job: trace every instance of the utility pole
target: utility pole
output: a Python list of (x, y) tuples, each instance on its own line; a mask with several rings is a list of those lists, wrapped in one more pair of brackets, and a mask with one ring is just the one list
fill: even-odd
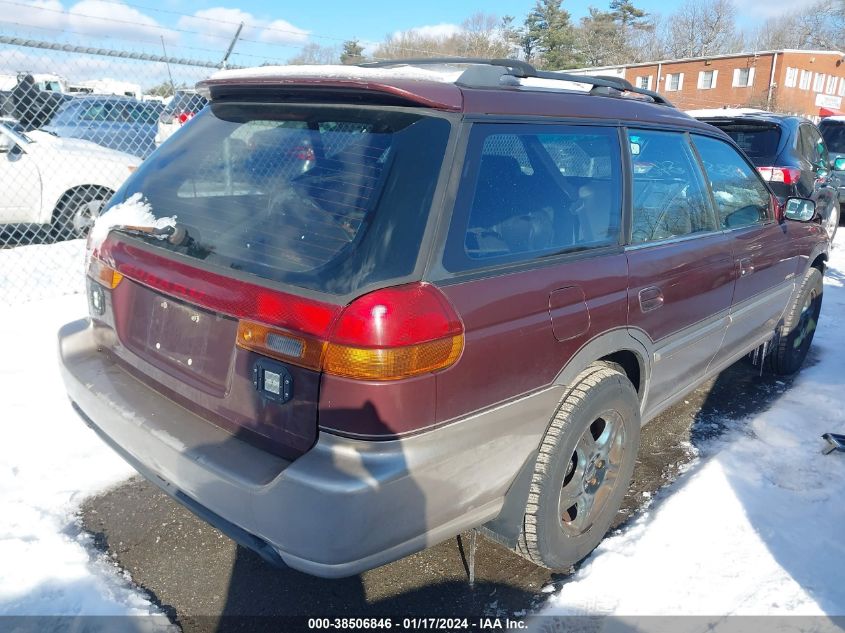
[(239, 37), (244, 26), (244, 22), (240, 22), (240, 23), (230, 44), (221, 62), (220, 66), (222, 69), (226, 69), (228, 64), (228, 59)]
[(169, 63), (169, 60), (166, 49), (163, 35), (160, 36), (166, 66), (173, 95), (175, 95), (176, 90), (171, 71)]

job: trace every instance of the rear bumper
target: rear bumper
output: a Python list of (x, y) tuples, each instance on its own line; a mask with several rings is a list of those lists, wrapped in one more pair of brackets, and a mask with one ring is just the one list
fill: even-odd
[(87, 319), (65, 325), (59, 332), (59, 352), (64, 381), (71, 400), (88, 424), (142, 474), (207, 521), (266, 558), (318, 576), (343, 578), (406, 556), (497, 517), (511, 483), (536, 448), (561, 393), (557, 386), (427, 433), (395, 441), (358, 441), (321, 432), (315, 447), (292, 463), (262, 451), (202, 420), (134, 378), (97, 349)]

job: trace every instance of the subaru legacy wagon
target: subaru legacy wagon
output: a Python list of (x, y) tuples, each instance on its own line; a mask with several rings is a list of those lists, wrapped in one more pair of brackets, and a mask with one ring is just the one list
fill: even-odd
[(59, 349), (67, 391), (82, 419), (139, 472), (205, 520), (271, 561), (321, 576), (344, 577), (397, 559), (476, 527), (540, 566), (564, 571), (595, 548), (614, 519), (632, 476), (642, 425), (704, 381), (748, 354), (780, 374), (796, 372), (807, 354), (819, 315), (828, 242), (812, 201), (792, 197), (781, 204), (734, 141), (718, 129), (684, 115), (659, 95), (617, 79), (548, 73), (514, 60), (468, 60), (440, 68), (430, 61), (363, 67), (227, 70), (198, 85), (210, 104), (162, 145), (117, 192), (91, 235), (88, 269), (90, 316), (60, 329)]

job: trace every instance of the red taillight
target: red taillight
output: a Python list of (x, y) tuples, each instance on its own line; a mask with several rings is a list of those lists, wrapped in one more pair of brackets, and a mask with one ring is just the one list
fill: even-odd
[(345, 307), (293, 295), (189, 265), (122, 242), (107, 239), (92, 261), (95, 278), (114, 288), (123, 276), (161, 292), (239, 320), (236, 343), (239, 347), (305, 367), (345, 377), (370, 380), (394, 380), (443, 369), (455, 363), (463, 350), (464, 334), (463, 324), (446, 297), (435, 287), (426, 283), (415, 283), (378, 290), (358, 298)]
[(758, 167), (758, 171), (767, 181), (788, 184), (795, 184), (800, 181), (801, 173), (801, 169), (790, 167)]
[(298, 160), (305, 161), (311, 161), (315, 160), (315, 154), (313, 148), (305, 146), (301, 146), (295, 148), (290, 151), (291, 155)]
[(194, 112), (180, 112), (174, 115), (173, 122), (181, 125), (185, 123), (189, 120), (194, 116)]
[(334, 328), (331, 338), (332, 343), (365, 347), (392, 347), (417, 344), (460, 334), (463, 330), (460, 320), (442, 293), (430, 284), (416, 283), (374, 291), (357, 299), (344, 309)]
[(340, 315), (327, 345), (323, 362), (323, 371), (344, 377), (377, 380), (394, 380), (446, 368), (456, 362), (463, 348), (463, 325), (452, 307), (441, 292), (429, 284), (415, 283), (372, 292), (352, 302)]

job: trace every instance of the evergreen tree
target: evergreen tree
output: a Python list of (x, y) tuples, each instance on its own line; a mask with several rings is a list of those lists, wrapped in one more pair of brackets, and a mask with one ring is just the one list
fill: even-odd
[(360, 63), (364, 60), (363, 51), (364, 50), (357, 39), (352, 39), (344, 42), (342, 46), (342, 51), (340, 57), (341, 64), (352, 65)]
[(580, 59), (575, 48), (576, 35), (572, 25), (569, 12), (562, 8), (562, 0), (536, 0), (535, 8), (528, 14), (525, 23), (525, 33), (526, 39), (533, 46), (536, 41), (536, 47), (542, 54), (542, 67), (550, 69), (562, 69), (575, 67), (579, 64)]

